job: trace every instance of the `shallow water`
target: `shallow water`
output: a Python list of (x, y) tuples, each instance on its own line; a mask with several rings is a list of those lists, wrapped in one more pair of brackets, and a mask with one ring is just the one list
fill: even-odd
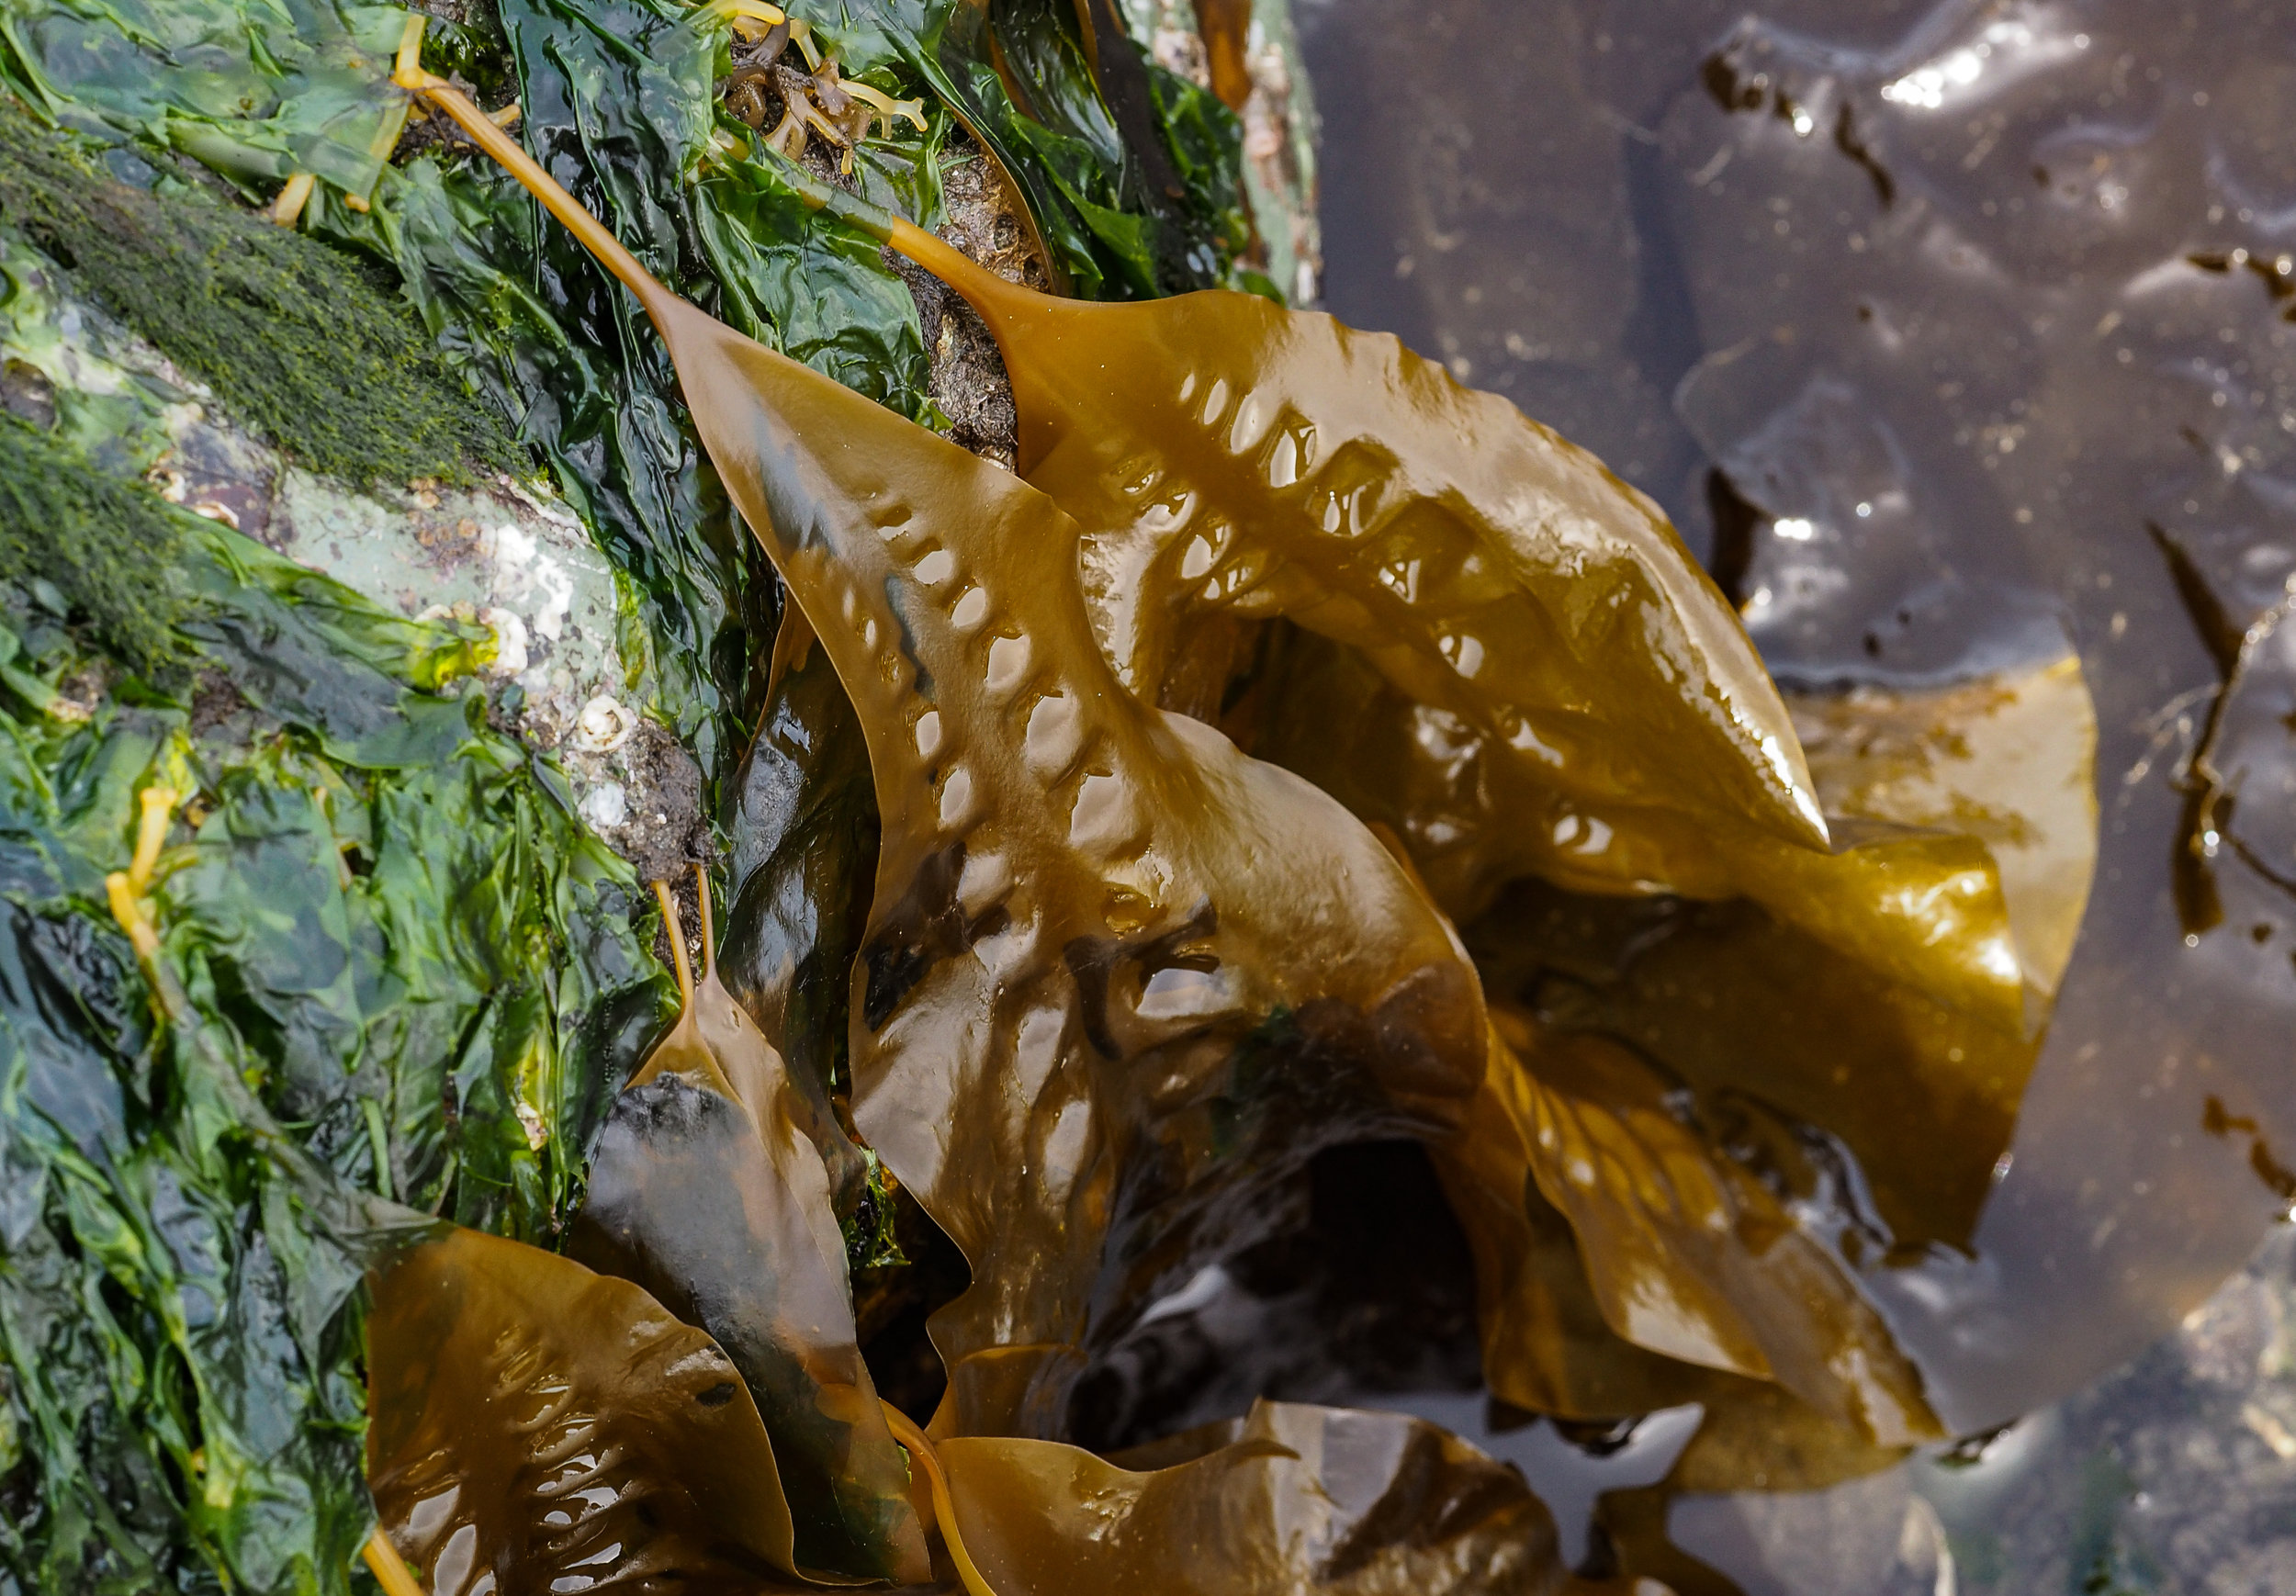
[(1808, 1498), (1674, 1503), (1672, 1534), (1750, 1590), (1883, 1590), (1885, 1562), (1917, 1589), (2077, 1589), (2097, 1568), (2130, 1588), (2296, 1589), (2296, 1524), (2284, 1511), (2201, 1534), (2147, 1526), (2144, 1448), (2212, 1413), (2231, 1439), (2171, 1472), (2218, 1480), (2217, 1503), (2272, 1496), (2296, 1440), (2270, 1416), (2278, 1330), (2232, 1375), (2147, 1379), (2150, 1365), (2212, 1334), (2227, 1298), (2284, 1298), (2288, 1263), (2275, 1251), (2227, 1287), (2296, 1197), (2296, 630), (2284, 625), (2296, 565), (2296, 3), (1942, 4), (1849, 0), (1429, 0), (1405, 13), (1365, 0), (1300, 0), (1304, 50), (1322, 103), (1328, 307), (1354, 324), (1387, 329), (1587, 445), (1662, 504), (1734, 594), (1775, 673), (1800, 684), (1940, 682), (2077, 647), (2098, 705), (2102, 844), (2096, 890), (2017, 1129), (1969, 1255), (1945, 1249), (1866, 1277), (1952, 1429), (1971, 1435), (2036, 1412), (1997, 1444)]

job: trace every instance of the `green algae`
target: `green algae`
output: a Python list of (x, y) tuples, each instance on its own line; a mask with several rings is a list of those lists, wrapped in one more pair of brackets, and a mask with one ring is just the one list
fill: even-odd
[(178, 527), (167, 507), (149, 489), (99, 474), (67, 448), (20, 420), (0, 417), (0, 577), (38, 592), (44, 582), (84, 614), (97, 635), (128, 663), (148, 671), (175, 653), (170, 629), (182, 610), (182, 595), (171, 577), (181, 544)]
[(440, 363), (420, 322), (400, 296), (386, 293), (341, 253), (181, 185), (170, 190), (139, 190), (76, 160), (65, 141), (18, 108), (0, 103), (0, 222), (54, 260), (86, 294), (144, 336), (180, 367), (210, 386), (223, 404), (301, 466), (361, 487), (428, 478), (463, 478), (472, 468), (512, 469), (518, 457), (500, 425)]

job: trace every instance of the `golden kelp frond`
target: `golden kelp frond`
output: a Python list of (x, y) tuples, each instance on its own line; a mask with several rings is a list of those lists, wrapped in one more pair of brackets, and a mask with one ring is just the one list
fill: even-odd
[[(1387, 850), (1331, 799), (1296, 778), (1244, 758), (1216, 732), (1142, 704), (1113, 679), (1073, 584), (1045, 578), (1075, 545), (1076, 526), (1027, 485), (681, 306), (658, 311), (705, 444), (844, 680), (867, 733), (884, 834), (875, 906), (855, 979), (854, 1112), (861, 1131), (973, 1262), (977, 1285), (935, 1330), (952, 1365), (996, 1347), (1077, 1345), (1088, 1326), (1086, 1294), (1123, 1197), (1161, 1207), (1243, 1169), (1253, 1130), (1288, 1090), (1312, 1088), (1367, 1117), (1439, 1124), (1470, 1092), (1480, 1067), (1476, 983), (1447, 927)], [(1126, 1173), (1156, 1168), (1154, 1189)]]
[[(821, 1155), (791, 1114), (802, 1102), (775, 1051), (718, 982), (713, 957), (692, 976), (674, 914), (668, 914), (685, 1000), (680, 1019), (617, 1101), (593, 1154), (588, 1197), (568, 1242), (572, 1254), (603, 1272), (636, 1282), (680, 1317), (711, 1333), (745, 1382), (771, 1437), (792, 1515), (797, 1567), (852, 1577), (920, 1580), (929, 1572), (921, 1531), (907, 1498), (906, 1467), (885, 1422), (857, 1340), (844, 1248)], [(706, 882), (703, 890), (705, 948), (711, 929)]]
[(1366, 652), (1409, 697), (1462, 715), (1546, 785), (1583, 801), (1638, 801), (1818, 848), (1825, 835), (1783, 707), (1736, 619), (1651, 503), (1501, 398), (1467, 389), (1393, 340), (1230, 291), (1118, 305), (1054, 300), (934, 253), (917, 255), (980, 309), (1005, 351), (1021, 421), (1021, 472), (1089, 530), (1082, 568), (1097, 630), (1126, 684), (1151, 697), (1199, 614), (1280, 615)]
[(729, 1358), (703, 1332), (680, 1322), (638, 1287), (522, 1244), (462, 1229), (414, 1249), (377, 1277), (367, 1330), (369, 1406), (367, 1476), (385, 1530), (433, 1596), (469, 1596), (488, 1589), (510, 1596), (679, 1577), (681, 1590), (744, 1596), (806, 1589), (793, 1574), (792, 1525), (770, 1441)]
[[(2015, 1023), (2023, 1018), (2025, 977), (1990, 859), (1969, 840), (1856, 826), (1831, 840), (1793, 726), (1735, 617), (1649, 501), (1499, 397), (1469, 392), (1393, 341), (1230, 292), (1113, 306), (1058, 300), (994, 277), (917, 230), (885, 219), (885, 237), (969, 298), (999, 338), (1020, 412), (1022, 473), (1088, 529), (1080, 566), (1097, 635), (1128, 686), (1169, 702), (1220, 702), (1194, 675), (1224, 676), (1237, 619), (1286, 617), (1372, 679), (1334, 693), (1308, 679), (1264, 688), (1255, 721), (1296, 746), (1264, 750), (1337, 792), (1371, 785), (1350, 807), (1398, 827), (1447, 912), (1473, 916), (1507, 878), (1527, 873), (1587, 892), (1747, 898), (1897, 982)], [(2032, 950), (2043, 974), (2064, 938)]]
[[(1919, 860), (1976, 860), (2000, 883), (1984, 940), (2015, 950), (2028, 995), (2024, 1006), (1955, 1000), (1940, 949), (1926, 970), (1906, 959), (1855, 958), (1811, 930), (1752, 904), (1636, 904), (1517, 881), (1466, 932), (1491, 992), (1536, 1009), (1550, 1026), (1615, 1035), (1658, 1062), (1696, 1095), (1703, 1112), (1718, 1122), (1746, 1100), (1839, 1138), (1856, 1160), (1891, 1246), (1967, 1245), (2043, 1040), (2033, 1021), (2064, 963), (2095, 859), (2094, 724), (2077, 666), (2068, 659), (1931, 691), (1795, 696), (1795, 714), (1817, 732), (1813, 765), (1840, 833), (1874, 835), (1850, 854), (1904, 861), (1903, 895), (1921, 904)], [(1966, 826), (1964, 833), (1907, 829), (1921, 823)], [(1414, 815), (1423, 835), (1446, 811)], [(2012, 862), (1996, 873), (1988, 857), (1994, 847)]]
[(1412, 698), (1383, 677), (1365, 654), (1316, 636), (1295, 637), (1258, 689), (1263, 733), (1255, 751), (1332, 791), (1356, 813), (1394, 827), (1424, 871), (1439, 903), (1463, 921), (1482, 914), (1507, 882), (1530, 875), (1578, 893), (1753, 900), (1770, 914), (1881, 977), (2015, 1028), (2025, 1017), (2024, 976), (1995, 863), (1982, 841), (1965, 834), (1846, 819), (1831, 826), (1833, 851), (1814, 850), (1671, 807), (1575, 801), (1542, 781), (1466, 718)]
[[(1589, 1280), (1570, 1222), (1539, 1192), (1521, 1135), (1487, 1132), (1457, 1139), (1437, 1160), (1437, 1169), (1474, 1251), (1483, 1332), (1483, 1376), (1492, 1396), (1519, 1408), (1573, 1420), (1607, 1422), (1694, 1403), (1704, 1409), (1698, 1430), (1668, 1478), (1681, 1490), (1816, 1489), (1886, 1467), (1906, 1455), (1906, 1445), (1880, 1444), (1862, 1427), (1813, 1407), (1777, 1383), (1677, 1361), (1637, 1346), (1611, 1328)], [(1491, 1092), (1478, 1108), (1509, 1123)]]
[(1514, 1470), (1425, 1422), (1402, 1415), (1260, 1402), (1247, 1419), (1210, 1436), (1203, 1456), (1136, 1473), (1069, 1445), (1013, 1439), (953, 1439), (939, 1446), (971, 1556), (998, 1596), (1260, 1596), (1266, 1592), (1468, 1592), (1494, 1596), (1547, 1596), (1567, 1586), (1551, 1517)]

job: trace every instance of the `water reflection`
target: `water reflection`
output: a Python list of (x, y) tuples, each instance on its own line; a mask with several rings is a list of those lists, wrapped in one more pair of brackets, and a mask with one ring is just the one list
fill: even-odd
[[(1926, 689), (2077, 651), (2097, 707), (2101, 846), (2095, 888), (2043, 1051), (1971, 1245), (1872, 1264), (1863, 1276), (1956, 1433), (1984, 1433), (2084, 1388), (2170, 1332), (2247, 1258), (2289, 1200), (2296, 1128), (2286, 1043), (2296, 1009), (2296, 4), (1917, 4), (1873, 0), (1426, 0), (1401, 36), (1393, 9), (1360, 0), (1301, 0), (1305, 44), (1325, 110), (1329, 303), (1345, 320), (1389, 329), (1591, 447), (1663, 504), (1733, 593), (1774, 671), (1799, 689)], [(1777, 1510), (1730, 1533), (1793, 1537)], [(1899, 1472), (1868, 1490), (1930, 1503)]]

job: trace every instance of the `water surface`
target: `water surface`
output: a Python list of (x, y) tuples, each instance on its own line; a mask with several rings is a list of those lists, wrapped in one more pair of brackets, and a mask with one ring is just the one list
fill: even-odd
[[(1673, 1535), (1750, 1590), (1927, 1589), (2296, 1589), (2296, 1409), (2280, 1423), (2284, 1244), (2257, 1252), (2296, 1196), (2296, 630), (2283, 625), (2296, 571), (2296, 4), (1918, 4), (1897, 0), (1429, 0), (1406, 11), (1366, 0), (1301, 0), (1301, 32), (1323, 111), (1328, 307), (1351, 323), (1386, 329), (1590, 447), (1663, 505), (1735, 597), (1773, 671), (1801, 686), (1940, 683), (2077, 648), (2098, 706), (2102, 842), (2096, 886), (2048, 1037), (1974, 1242), (1866, 1277), (1956, 1433), (2011, 1432), (1808, 1500), (1674, 1501)], [(2217, 1514), (2206, 1535), (2166, 1512), (2156, 1474)]]

